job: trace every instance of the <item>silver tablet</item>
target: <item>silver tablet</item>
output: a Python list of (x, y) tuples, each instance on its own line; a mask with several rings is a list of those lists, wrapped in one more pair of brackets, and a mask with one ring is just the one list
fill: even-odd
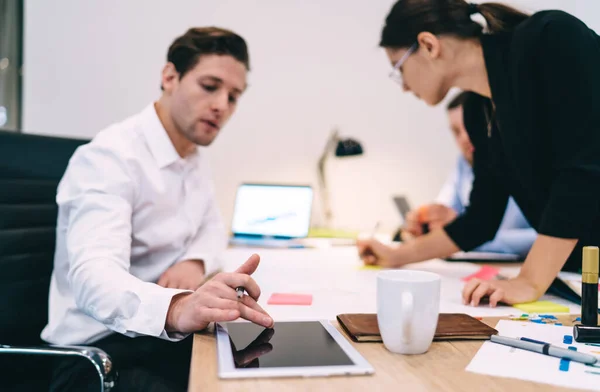
[(301, 377), (347, 375), (366, 375), (375, 373), (373, 368), (352, 346), (336, 328), (327, 321), (303, 321), (301, 322), (277, 322), (272, 329), (267, 329), (248, 322), (218, 323), (215, 330), (217, 339), (218, 372), (219, 378), (289, 377)]

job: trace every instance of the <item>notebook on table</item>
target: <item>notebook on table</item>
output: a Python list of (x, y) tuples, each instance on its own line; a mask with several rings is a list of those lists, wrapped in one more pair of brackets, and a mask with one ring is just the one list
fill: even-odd
[[(497, 334), (497, 330), (478, 320), (466, 314), (452, 313), (440, 313), (438, 323), (434, 337), (434, 341), (455, 340), (485, 340), (489, 339), (491, 335)], [(377, 314), (339, 314), (337, 319), (342, 328), (354, 342), (382, 342), (377, 320)]]

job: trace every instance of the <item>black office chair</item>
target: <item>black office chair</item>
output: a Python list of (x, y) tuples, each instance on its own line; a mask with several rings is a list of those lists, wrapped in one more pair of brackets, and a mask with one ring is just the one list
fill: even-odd
[(82, 140), (31, 135), (0, 131), (0, 371), (4, 374), (0, 379), (0, 390), (48, 390), (51, 374), (50, 361), (41, 360), (45, 356), (72, 356), (84, 358), (96, 369), (100, 379), (100, 391), (107, 391), (114, 386), (114, 372), (110, 357), (103, 351), (95, 347), (46, 345), (40, 338), (40, 332), (47, 323), (49, 282), (53, 266), (57, 212), (55, 200), (57, 186), (75, 149), (88, 141)]

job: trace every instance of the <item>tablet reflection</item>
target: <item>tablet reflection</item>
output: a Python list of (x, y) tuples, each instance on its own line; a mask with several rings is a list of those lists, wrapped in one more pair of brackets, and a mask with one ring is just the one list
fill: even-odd
[(233, 357), (236, 368), (256, 368), (260, 367), (259, 357), (260, 357), (272, 351), (274, 347), (269, 342), (275, 333), (274, 329), (264, 329), (248, 346), (243, 349), (238, 351), (234, 343), (230, 337), (230, 345), (231, 343)]

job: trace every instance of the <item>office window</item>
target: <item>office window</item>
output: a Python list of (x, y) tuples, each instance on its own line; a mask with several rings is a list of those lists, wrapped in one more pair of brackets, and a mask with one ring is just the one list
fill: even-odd
[(21, 92), (22, 66), (23, 16), (24, 0), (0, 0), (0, 129), (7, 130), (20, 131), (21, 123)]

